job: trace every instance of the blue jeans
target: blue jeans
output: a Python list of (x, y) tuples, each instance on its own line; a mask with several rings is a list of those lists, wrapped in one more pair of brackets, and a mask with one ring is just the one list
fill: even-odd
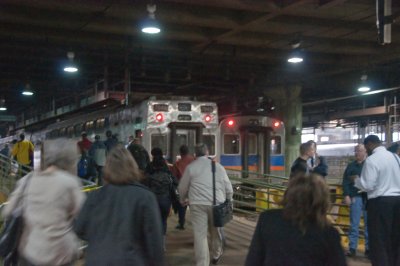
[(363, 214), (364, 222), (364, 227), (365, 245), (365, 249), (369, 249), (368, 240), (367, 216), (367, 213), (364, 206), (362, 197), (360, 196), (356, 196), (351, 198), (350, 213), (350, 223), (349, 236), (348, 234), (349, 240), (349, 248), (352, 249), (356, 250), (358, 245), (359, 231), (359, 227), (361, 216), (361, 214)]

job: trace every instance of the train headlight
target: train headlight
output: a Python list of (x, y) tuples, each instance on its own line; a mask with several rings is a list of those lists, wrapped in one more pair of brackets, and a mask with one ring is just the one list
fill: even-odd
[(159, 122), (162, 122), (164, 119), (164, 117), (162, 113), (158, 113), (156, 116), (156, 120)]
[(207, 122), (207, 123), (211, 121), (212, 119), (210, 115), (206, 115), (204, 118), (205, 122)]

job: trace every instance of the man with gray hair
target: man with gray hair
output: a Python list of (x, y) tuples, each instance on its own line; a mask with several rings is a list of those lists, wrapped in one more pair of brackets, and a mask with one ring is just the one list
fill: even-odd
[[(181, 198), (181, 203), (185, 205), (189, 204), (194, 235), (194, 243), (196, 266), (209, 266), (210, 260), (209, 247), (207, 237), (207, 232), (210, 232), (212, 258), (211, 263), (217, 264), (223, 252), (223, 233), (222, 228), (217, 228), (213, 226), (208, 226), (213, 224), (212, 208), (213, 202), (213, 185), (212, 162), (208, 157), (208, 147), (203, 143), (196, 145), (195, 150), (196, 160), (189, 164), (186, 168), (178, 187)], [(227, 199), (231, 200), (233, 193), (232, 185), (224, 168), (216, 161), (215, 180), (216, 200), (217, 204), (221, 204)]]

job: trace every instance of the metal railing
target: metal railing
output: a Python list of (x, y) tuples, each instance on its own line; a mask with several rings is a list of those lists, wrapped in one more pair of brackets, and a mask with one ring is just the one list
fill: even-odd
[[(249, 217), (257, 217), (260, 212), (271, 209), (281, 208), (280, 203), (281, 202), (288, 183), (288, 177), (283, 177), (270, 175), (260, 174), (253, 172), (245, 172), (243, 175), (243, 171), (227, 169), (227, 172), (232, 184), (234, 192), (233, 199), (234, 212), (238, 215), (245, 215)], [(343, 204), (342, 187), (336, 179), (333, 183), (328, 183), (331, 193), (331, 208), (328, 214), (328, 219), (337, 229), (342, 236), (343, 243), (347, 243), (347, 233), (350, 227), (349, 210), (349, 205)], [(360, 238), (363, 242), (364, 234), (364, 226), (361, 222), (360, 229)], [(243, 176), (249, 176), (252, 178), (240, 178)]]

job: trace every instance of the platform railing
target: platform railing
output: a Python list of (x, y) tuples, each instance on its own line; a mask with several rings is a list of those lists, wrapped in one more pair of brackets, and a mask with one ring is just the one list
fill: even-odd
[(22, 177), (29, 173), (32, 169), (31, 167), (27, 166), (22, 167), (18, 162), (10, 157), (5, 156), (2, 154), (0, 154), (0, 202), (4, 202), (4, 197), (11, 193), (14, 188), (17, 181)]
[[(274, 176), (274, 175), (259, 174), (254, 172), (245, 172), (245, 176), (250, 176), (253, 178), (241, 178), (243, 171), (233, 170), (227, 169), (228, 175), (231, 181), (234, 191), (233, 200), (234, 212), (238, 215), (244, 215), (248, 217), (257, 217), (260, 212), (271, 209), (281, 208), (280, 202), (281, 202), (289, 180), (287, 177)], [(337, 180), (333, 183), (328, 183), (330, 190), (331, 204), (331, 208), (328, 214), (328, 218), (332, 224), (336, 227), (339, 232), (343, 237), (342, 241), (347, 244), (347, 233), (350, 227), (349, 210), (349, 206), (343, 203), (343, 198), (341, 186)], [(360, 229), (360, 237), (361, 241), (364, 241), (364, 226), (361, 222)]]

